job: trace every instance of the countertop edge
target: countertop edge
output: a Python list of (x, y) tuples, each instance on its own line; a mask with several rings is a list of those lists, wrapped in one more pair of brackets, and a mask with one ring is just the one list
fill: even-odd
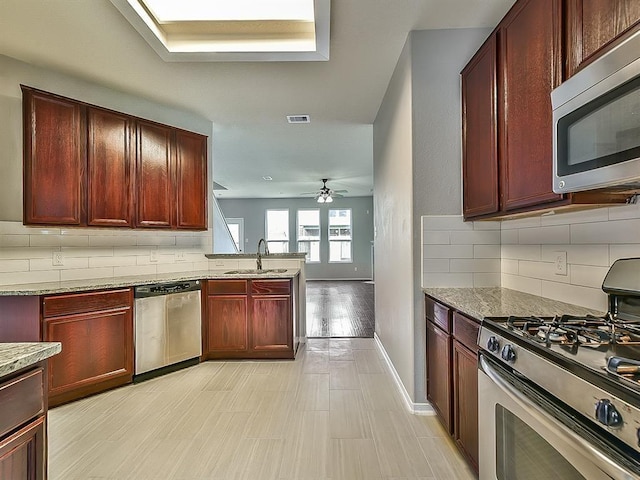
[(61, 352), (62, 346), (60, 342), (23, 342), (19, 343), (0, 343), (0, 378), (17, 371), (35, 364)]
[(158, 283), (194, 280), (231, 279), (251, 279), (255, 278), (266, 279), (291, 279), (297, 277), (300, 273), (301, 269), (291, 268), (283, 272), (271, 272), (263, 274), (225, 274), (230, 269), (210, 270), (200, 270), (171, 274), (160, 274), (122, 277), (88, 280), (67, 281), (40, 283), (8, 285), (0, 286), (0, 296), (34, 296), (118, 288), (133, 287)]
[[(248, 253), (226, 254), (217, 254), (205, 254), (205, 257), (211, 259), (254, 259), (257, 257), (257, 253)], [(286, 259), (303, 259), (306, 257), (306, 253), (300, 253), (296, 252), (294, 253), (271, 253), (262, 256), (263, 260), (268, 260), (269, 258)]]
[(422, 288), (423, 293), (470, 317), (480, 321), (485, 317), (504, 317), (512, 315), (530, 316), (528, 315), (549, 316), (566, 314), (577, 315), (583, 315), (590, 314), (599, 316), (604, 314), (604, 312), (589, 308), (502, 287), (456, 288)]

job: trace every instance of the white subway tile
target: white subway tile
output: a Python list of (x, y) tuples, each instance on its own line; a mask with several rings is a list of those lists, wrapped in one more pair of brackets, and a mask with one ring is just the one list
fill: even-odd
[(55, 248), (22, 248), (18, 247), (16, 248), (4, 248), (0, 249), (0, 259), (26, 259), (28, 260), (32, 258), (52, 258), (52, 254), (54, 250), (60, 250)]
[(501, 277), (502, 285), (503, 288), (507, 288), (535, 295), (541, 296), (542, 284), (542, 280), (516, 275), (512, 275), (503, 273)]
[(89, 236), (75, 236), (53, 235), (32, 235), (30, 237), (30, 247), (40, 247), (44, 246), (55, 247), (65, 246), (74, 247), (84, 247), (89, 245)]
[(580, 265), (571, 265), (570, 272), (570, 284), (596, 288), (601, 288), (605, 276), (609, 269), (608, 267), (604, 267)]
[(158, 272), (155, 264), (153, 265), (143, 265), (131, 266), (113, 267), (113, 273), (115, 277), (131, 276), (140, 275), (154, 275)]
[(89, 245), (93, 247), (126, 247), (135, 246), (137, 243), (136, 237), (130, 234), (125, 236), (108, 235), (100, 236), (95, 236), (89, 237)]
[[(237, 269), (242, 268), (239, 265), (239, 260), (227, 259), (209, 259), (208, 264), (208, 269), (215, 270), (226, 269), (230, 270), (233, 269)], [(252, 268), (251, 266), (247, 268)], [(255, 260), (254, 263), (255, 266)], [(242, 267), (243, 268), (247, 267)]]
[(475, 288), (486, 287), (495, 287), (501, 285), (501, 273), (473, 273), (473, 285)]
[(500, 261), (497, 259), (450, 259), (450, 272), (469, 272), (476, 273), (480, 272), (485, 273), (500, 273)]
[(16, 260), (0, 260), (0, 272), (4, 273), (11, 272), (24, 272), (29, 271), (29, 260), (24, 259)]
[(52, 257), (47, 258), (34, 258), (29, 261), (29, 267), (31, 271), (61, 270), (71, 269), (88, 268), (88, 258), (84, 257), (73, 257), (69, 258), (63, 257), (64, 261), (64, 265), (60, 266), (54, 266)]
[(505, 220), (502, 221), (501, 228), (503, 230), (519, 229), (526, 228), (537, 227), (541, 226), (541, 220), (539, 216), (534, 217), (525, 217), (513, 219)]
[(31, 271), (27, 272), (12, 272), (4, 274), (0, 276), (0, 285), (27, 284), (49, 282), (56, 282), (60, 280), (60, 271)]
[(89, 247), (84, 248), (74, 247), (62, 247), (60, 250), (65, 257), (114, 257), (114, 252), (113, 248), (107, 247), (97, 247), (93, 248)]
[(525, 277), (535, 278), (543, 280), (548, 280), (563, 283), (570, 283), (570, 272), (571, 266), (568, 266), (568, 275), (555, 275), (555, 264), (546, 262), (519, 261), (519, 275)]
[(176, 237), (176, 245), (179, 246), (197, 246), (200, 244), (200, 240), (198, 237), (188, 236), (189, 237), (183, 236), (179, 236), (181, 237)]
[(599, 208), (595, 209), (592, 209), (569, 212), (560, 212), (553, 215), (546, 215), (541, 217), (541, 226), (564, 225), (568, 225), (580, 223), (585, 223), (607, 221), (609, 218), (607, 208)]
[(31, 230), (23, 225), (22, 222), (0, 221), (0, 235), (8, 234), (9, 235), (28, 235), (37, 231)]
[(563, 245), (542, 245), (542, 261), (549, 262), (555, 262), (556, 252), (563, 251), (567, 253), (567, 264), (574, 264), (604, 266), (609, 266), (609, 245), (574, 245), (567, 244)]
[(501, 272), (505, 274), (515, 275), (519, 275), (519, 260), (514, 260), (503, 258), (501, 260)]
[(62, 281), (75, 280), (82, 280), (98, 278), (109, 278), (113, 277), (113, 267), (103, 267), (101, 268), (91, 268), (69, 269), (60, 271), (60, 277)]
[(473, 222), (464, 222), (462, 216), (423, 216), (422, 219), (424, 231), (445, 230), (445, 231), (454, 230), (473, 230)]
[(151, 250), (156, 250), (156, 247), (146, 247), (128, 246), (124, 246), (120, 247), (116, 246), (117, 247), (113, 247), (113, 252), (114, 256), (149, 256)]
[(433, 274), (426, 274), (423, 280), (425, 288), (436, 288), (440, 287), (457, 288), (469, 288), (473, 287), (473, 273), (435, 273)]
[(142, 246), (172, 246), (176, 244), (176, 236), (141, 236), (137, 238), (137, 245)]
[(132, 266), (136, 265), (136, 258), (132, 256), (120, 256), (116, 257), (113, 256), (109, 257), (89, 257), (89, 268), (104, 267), (113, 267), (128, 266)]
[(519, 243), (522, 244), (533, 245), (570, 243), (570, 227), (567, 225), (557, 225), (557, 226), (526, 228), (519, 230)]
[(424, 247), (424, 258), (473, 258), (473, 245), (428, 245)]
[(610, 255), (610, 264), (613, 264), (614, 261), (621, 258), (629, 258), (640, 257), (640, 242), (635, 244), (630, 244), (610, 245), (609, 249)]
[(174, 273), (189, 272), (195, 270), (192, 264), (184, 262), (172, 264), (158, 264), (157, 269), (158, 274), (169, 273)]
[(608, 215), (609, 220), (632, 219), (636, 218), (640, 218), (640, 203), (635, 204), (615, 206), (608, 209)]
[(541, 296), (568, 303), (598, 310), (603, 312), (607, 310), (607, 295), (600, 289), (568, 284), (564, 284), (555, 282), (543, 281), (542, 284)]
[(449, 265), (450, 259), (425, 259), (423, 263), (423, 272), (432, 273), (449, 273)]
[(473, 249), (474, 253), (474, 258), (494, 258), (499, 259), (501, 255), (501, 245), (474, 245)]
[(502, 230), (501, 233), (501, 243), (502, 245), (513, 244), (518, 244), (519, 242), (519, 238), (518, 231), (519, 230), (516, 229), (512, 230)]
[(640, 219), (632, 219), (628, 220), (619, 220), (604, 222), (571, 225), (571, 243), (576, 244), (627, 244), (638, 243), (640, 240)]
[(0, 247), (28, 247), (30, 240), (30, 235), (8, 234), (0, 234)]
[(541, 260), (541, 245), (502, 245), (501, 250), (501, 255), (503, 259), (530, 260)]
[(473, 226), (474, 230), (500, 230), (501, 228), (501, 221), (475, 221), (474, 223), (473, 221)]
[(452, 245), (475, 245), (479, 244), (494, 245), (500, 245), (500, 230), (474, 230), (472, 231), (452, 231), (450, 236)]
[(445, 245), (450, 244), (450, 231), (431, 231), (429, 232), (425, 232), (423, 236), (423, 240), (422, 245)]

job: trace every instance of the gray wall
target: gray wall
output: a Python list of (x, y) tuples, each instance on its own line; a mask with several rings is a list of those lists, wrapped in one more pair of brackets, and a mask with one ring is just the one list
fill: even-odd
[[(22, 84), (92, 104), (203, 134), (209, 137), (209, 152), (211, 152), (211, 143), (213, 128), (212, 122), (195, 114), (157, 103), (138, 96), (126, 94), (74, 77), (43, 68), (34, 66), (0, 55), (0, 134), (0, 220), (9, 221), (22, 221), (22, 96), (20, 86)], [(211, 154), (209, 160), (209, 179), (213, 171)], [(208, 212), (211, 220), (211, 205)]]
[(374, 193), (376, 240), (376, 313), (376, 331), (404, 385), (406, 392), (414, 403), (426, 403), (426, 338), (423, 295), (421, 289), (421, 215), (461, 214), (461, 94), (459, 73), (489, 33), (490, 29), (453, 29), (411, 32), (397, 65), (374, 124)]
[[(298, 209), (306, 209), (319, 208), (321, 224), (321, 264), (306, 264), (306, 279), (370, 279), (372, 274), (371, 263), (371, 242), (373, 238), (373, 197), (346, 197), (335, 200), (332, 204), (319, 204), (312, 198), (248, 199), (228, 199), (218, 198), (218, 203), (226, 218), (244, 218), (244, 253), (255, 253), (259, 239), (265, 237), (265, 210), (270, 209), (289, 209), (290, 252), (296, 252), (296, 213)], [(353, 227), (353, 263), (328, 263), (328, 244), (327, 240), (328, 220), (327, 210), (331, 208), (351, 208)]]

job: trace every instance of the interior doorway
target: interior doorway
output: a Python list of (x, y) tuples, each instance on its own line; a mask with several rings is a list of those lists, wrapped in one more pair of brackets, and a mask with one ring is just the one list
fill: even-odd
[(306, 280), (306, 299), (307, 337), (322, 337), (327, 338), (350, 337), (373, 338), (375, 329), (374, 300), (374, 286), (371, 282), (355, 281), (344, 281)]
[(244, 218), (225, 218), (226, 222), (234, 242), (235, 243), (239, 253), (243, 253), (245, 240), (244, 239)]

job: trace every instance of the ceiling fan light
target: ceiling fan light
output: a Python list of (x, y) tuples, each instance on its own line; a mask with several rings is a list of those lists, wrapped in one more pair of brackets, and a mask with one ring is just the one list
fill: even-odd
[(329, 203), (333, 202), (333, 199), (330, 195), (326, 197), (325, 202), (325, 203)]
[(319, 196), (317, 199), (317, 203), (325, 203), (325, 198), (323, 196)]

